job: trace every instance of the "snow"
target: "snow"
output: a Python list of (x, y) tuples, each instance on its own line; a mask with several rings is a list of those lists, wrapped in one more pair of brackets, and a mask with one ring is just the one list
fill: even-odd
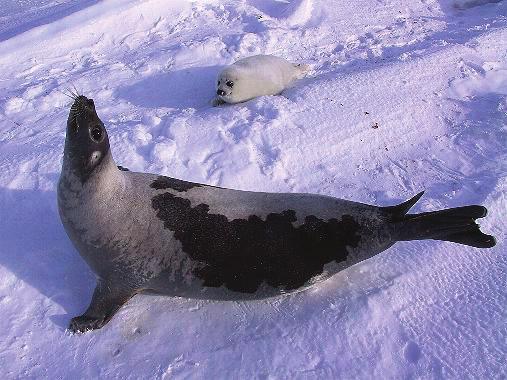
[[(507, 183), (507, 1), (435, 0), (280, 1), (244, 0), (211, 1), (157, 0), (60, 1), (8, 0), (0, 11), (0, 332), (0, 374), (2, 378), (313, 378), (502, 378), (507, 376), (507, 260), (506, 254)], [(484, 204), (490, 211), (480, 228), (497, 237), (498, 245), (489, 251), (436, 241), (398, 243), (380, 255), (348, 269), (305, 292), (271, 300), (242, 302), (209, 302), (144, 295), (136, 296), (101, 330), (74, 336), (65, 331), (71, 317), (83, 313), (94, 289), (94, 276), (68, 241), (57, 215), (55, 189), (60, 170), (69, 99), (61, 92), (74, 87), (94, 101), (110, 135), (113, 155), (118, 163), (133, 170), (160, 173), (188, 180), (240, 189), (320, 193), (368, 203), (391, 205), (426, 189), (426, 194), (414, 210), (422, 211), (468, 204)], [(211, 107), (215, 76), (223, 66), (248, 55), (269, 54), (312, 65), (312, 73), (279, 96), (266, 96), (235, 106)]]

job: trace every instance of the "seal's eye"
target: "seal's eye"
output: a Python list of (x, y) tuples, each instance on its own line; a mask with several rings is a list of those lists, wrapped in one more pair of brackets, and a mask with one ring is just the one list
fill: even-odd
[(94, 141), (98, 142), (102, 139), (103, 133), (101, 128), (99, 127), (94, 127), (91, 131), (91, 136)]
[(217, 83), (217, 86), (219, 86), (221, 82), (220, 83), (220, 79)]
[(231, 81), (227, 81), (226, 84), (228, 87), (232, 88), (234, 85), (235, 84)]

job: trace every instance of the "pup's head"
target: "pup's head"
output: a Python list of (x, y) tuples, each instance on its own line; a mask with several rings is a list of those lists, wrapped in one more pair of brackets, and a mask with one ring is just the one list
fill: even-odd
[(107, 132), (102, 121), (101, 121), (96, 112), (93, 100), (79, 94), (72, 105), (67, 122), (66, 138), (64, 156), (64, 167), (66, 166), (84, 182), (102, 162), (109, 154), (110, 147)]
[(238, 91), (241, 86), (240, 77), (235, 70), (230, 70), (226, 69), (219, 74), (217, 79), (216, 88), (216, 92), (217, 98), (227, 103), (234, 103), (238, 102), (237, 97)]

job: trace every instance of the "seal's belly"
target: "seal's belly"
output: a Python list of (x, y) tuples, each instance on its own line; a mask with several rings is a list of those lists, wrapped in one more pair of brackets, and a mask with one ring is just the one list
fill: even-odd
[(274, 286), (264, 281), (253, 291), (246, 292), (239, 290), (232, 290), (225, 284), (218, 286), (209, 286), (205, 285), (204, 281), (198, 277), (193, 277), (189, 279), (178, 281), (169, 280), (168, 276), (164, 273), (151, 281), (147, 289), (150, 292), (157, 294), (195, 299), (218, 300), (252, 300), (269, 298), (299, 292), (309, 288), (315, 286), (332, 276), (345, 267), (344, 265), (340, 265), (332, 263), (320, 274), (312, 277), (306, 282), (295, 288), (288, 289), (282, 286)]
[[(344, 254), (334, 250), (334, 258), (323, 258), (321, 251), (313, 250), (308, 257), (297, 257), (298, 252), (295, 248), (292, 253), (280, 254), (280, 251), (271, 252), (272, 257), (268, 256), (269, 250), (263, 251), (264, 254), (252, 254), (250, 258), (244, 256), (216, 258), (216, 260), (198, 261), (191, 259), (188, 254), (180, 251), (177, 255), (186, 260), (182, 264), (172, 265), (150, 281), (146, 288), (160, 294), (198, 299), (235, 300), (262, 299), (301, 291), (327, 279), (338, 272), (360, 261), (356, 253), (357, 249), (353, 249)], [(182, 269), (175, 271), (175, 267)]]

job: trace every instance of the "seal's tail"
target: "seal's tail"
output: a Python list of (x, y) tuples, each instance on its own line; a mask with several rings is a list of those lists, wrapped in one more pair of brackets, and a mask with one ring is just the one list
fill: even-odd
[(307, 64), (304, 64), (300, 63), (298, 64), (294, 64), (294, 67), (299, 70), (301, 76), (306, 74), (312, 69), (311, 65)]
[(390, 216), (395, 228), (396, 239), (401, 241), (431, 239), (448, 241), (480, 248), (490, 248), (496, 245), (496, 241), (493, 236), (482, 233), (475, 221), (486, 216), (487, 210), (485, 207), (477, 205), (467, 206), (417, 214), (407, 214), (408, 210), (419, 200), (423, 193), (423, 191), (414, 197), (400, 205), (382, 208)]

